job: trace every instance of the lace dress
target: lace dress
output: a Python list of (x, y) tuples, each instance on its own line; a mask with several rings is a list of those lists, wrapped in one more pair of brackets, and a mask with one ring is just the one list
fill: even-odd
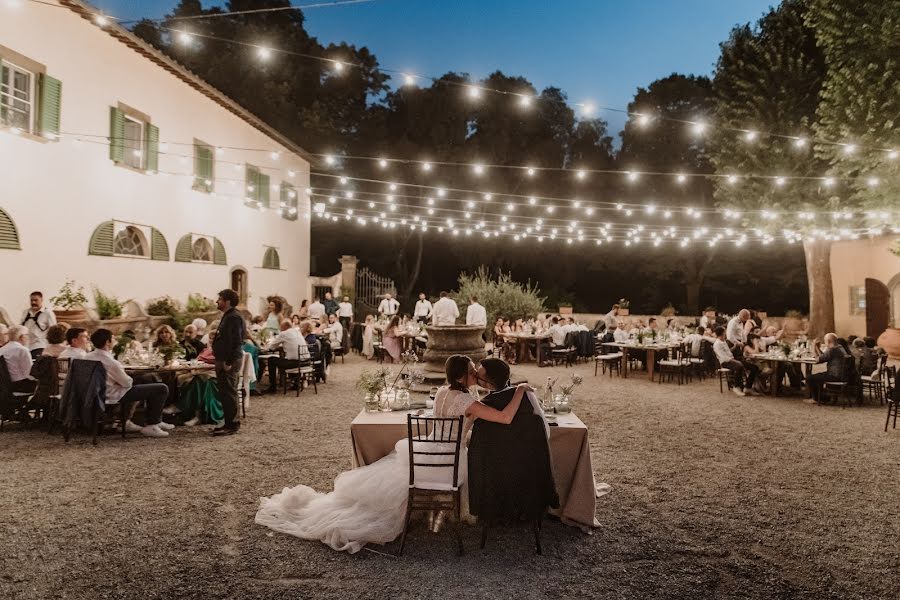
[[(341, 473), (335, 480), (333, 493), (320, 493), (305, 485), (286, 488), (274, 496), (261, 498), (255, 522), (277, 531), (305, 539), (319, 540), (338, 551), (357, 552), (368, 543), (385, 544), (397, 538), (402, 532), (407, 502), (409, 475), (408, 442), (405, 438), (397, 442), (393, 452), (372, 464)], [(448, 417), (463, 415), (468, 406), (477, 399), (470, 394), (445, 388), (438, 390), (435, 399), (435, 416)], [(461, 469), (459, 481), (464, 481), (466, 460), (464, 445), (460, 461)], [(421, 468), (424, 473), (450, 469)]]

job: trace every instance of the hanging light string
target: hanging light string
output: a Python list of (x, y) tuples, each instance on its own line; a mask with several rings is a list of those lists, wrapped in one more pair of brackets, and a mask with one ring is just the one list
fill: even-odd
[[(896, 148), (891, 148), (860, 144), (854, 141), (828, 139), (801, 134), (785, 134), (755, 129), (712, 124), (703, 119), (691, 120), (653, 113), (605, 106), (586, 101), (569, 103), (581, 111), (586, 118), (598, 110), (628, 115), (639, 128), (646, 128), (656, 121), (667, 121), (686, 125), (693, 134), (700, 135), (713, 128), (738, 134), (745, 142), (752, 143), (763, 137), (788, 140), (797, 148), (804, 148), (810, 143), (842, 147), (842, 154), (851, 155), (862, 149), (886, 153), (888, 159), (895, 160), (900, 153)], [(365, 68), (365, 65), (344, 60), (271, 47), (192, 31), (185, 28), (163, 27), (161, 29), (174, 35), (176, 40), (183, 45), (189, 45), (197, 38), (233, 44), (254, 50), (260, 60), (268, 60), (274, 54), (280, 54), (313, 60), (328, 64), (337, 75), (347, 68)], [(484, 92), (513, 98), (518, 106), (523, 109), (530, 107), (534, 102), (543, 99), (540, 95), (498, 89), (472, 83), (443, 80), (439, 76), (428, 75), (382, 66), (379, 70), (389, 74), (402, 76), (403, 85), (412, 86), (418, 81), (442, 84), (464, 89), (469, 99), (478, 100)], [(323, 7), (374, 1), (370, 0), (338, 0), (331, 2), (321, 2), (304, 6), (281, 7), (178, 17), (174, 19), (186, 20)], [(92, 18), (93, 22), (100, 27), (130, 23), (135, 21), (120, 21), (109, 15), (79, 7), (81, 13)], [(44, 0), (27, 0), (33, 3), (58, 8), (71, 8), (58, 4), (53, 4)], [(165, 18), (151, 20), (155, 22), (166, 22)], [(17, 6), (14, 1), (10, 6)]]
[(334, 0), (326, 2), (318, 2), (310, 4), (278, 7), (221, 12), (198, 15), (175, 16), (152, 19), (124, 20), (119, 22), (123, 25), (137, 23), (141, 21), (161, 22), (176, 21), (184, 21), (215, 18), (283, 12), (288, 11), (295, 11), (319, 8), (368, 3), (374, 2), (376, 0)]

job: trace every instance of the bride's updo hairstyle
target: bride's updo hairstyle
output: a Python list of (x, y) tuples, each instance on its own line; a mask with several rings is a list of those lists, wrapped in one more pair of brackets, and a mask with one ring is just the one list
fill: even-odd
[(487, 358), (481, 362), (481, 367), (484, 368), (487, 378), (491, 383), (495, 390), (501, 390), (505, 388), (509, 385), (510, 373), (510, 368), (508, 364), (501, 359), (493, 358)]
[(450, 389), (458, 391), (467, 392), (469, 391), (465, 385), (459, 382), (460, 379), (468, 376), (471, 359), (463, 355), (452, 355), (445, 361), (445, 371), (448, 385)]

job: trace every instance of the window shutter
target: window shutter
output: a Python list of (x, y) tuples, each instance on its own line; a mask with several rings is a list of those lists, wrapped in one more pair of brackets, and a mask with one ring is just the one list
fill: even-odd
[(218, 238), (214, 238), (214, 243), (213, 260), (214, 264), (219, 265), (227, 265), (226, 253), (223, 245)]
[(91, 237), (89, 245), (89, 255), (102, 256), (113, 256), (113, 239), (114, 225), (113, 221), (108, 221), (99, 225), (94, 231)]
[(10, 216), (0, 208), (0, 249), (19, 250), (21, 249), (18, 233), (15, 224)]
[(192, 262), (192, 238), (191, 234), (187, 234), (178, 241), (175, 252), (175, 262)]
[(212, 182), (214, 176), (213, 155), (213, 151), (210, 147), (198, 144), (195, 144), (195, 179), (194, 188), (209, 193), (213, 191), (213, 183), (207, 184), (207, 181)]
[(53, 139), (57, 139), (60, 131), (61, 93), (62, 85), (60, 81), (43, 73), (40, 80), (40, 107), (38, 119), (38, 125), (41, 135), (47, 136), (52, 133)]
[(148, 123), (146, 127), (145, 153), (146, 157), (145, 166), (145, 170), (153, 172), (158, 172), (158, 163), (159, 131), (158, 127)]
[(158, 229), (152, 227), (151, 234), (151, 259), (159, 261), (169, 261), (169, 251), (166, 239)]
[(270, 207), (270, 179), (269, 175), (259, 173), (259, 180), (257, 200), (262, 206), (267, 208)]
[[(259, 182), (259, 170), (255, 167), (247, 165), (245, 169), (245, 187), (244, 191), (246, 200), (255, 202), (258, 198)], [(250, 189), (252, 185), (252, 192)]]
[(124, 113), (116, 107), (110, 107), (110, 125), (109, 148), (110, 159), (116, 162), (122, 162), (124, 159)]
[(296, 209), (298, 205), (298, 198), (294, 186), (286, 182), (282, 182), (280, 193), (280, 205), (282, 208), (281, 215), (284, 219), (291, 220), (296, 220), (298, 215), (295, 211), (292, 215), (290, 209)]
[(271, 247), (267, 248), (264, 254), (263, 264), (263, 268), (268, 269), (272, 269), (276, 270), (280, 269), (280, 260), (279, 255), (276, 249)]

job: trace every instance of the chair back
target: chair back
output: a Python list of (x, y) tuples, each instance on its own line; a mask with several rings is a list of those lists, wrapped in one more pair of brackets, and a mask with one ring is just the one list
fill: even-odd
[(59, 395), (62, 391), (62, 387), (60, 384), (64, 382), (68, 375), (70, 364), (70, 358), (56, 358), (57, 382), (57, 388), (56, 395)]
[(0, 416), (5, 415), (10, 409), (14, 408), (14, 402), (12, 388), (12, 381), (8, 369), (5, 357), (0, 357)]
[(841, 373), (839, 378), (839, 382), (850, 383), (853, 376), (855, 371), (855, 359), (852, 355), (848, 355), (844, 357), (841, 363)]
[[(409, 414), (407, 418), (410, 475), (409, 480), (410, 487), (416, 487), (417, 472), (420, 479), (432, 483), (439, 481), (447, 483), (453, 489), (459, 488), (459, 467), (463, 425), (463, 416), (445, 418), (437, 417), (420, 417)], [(429, 472), (430, 470), (452, 469), (452, 478), (446, 477), (441, 472)]]

